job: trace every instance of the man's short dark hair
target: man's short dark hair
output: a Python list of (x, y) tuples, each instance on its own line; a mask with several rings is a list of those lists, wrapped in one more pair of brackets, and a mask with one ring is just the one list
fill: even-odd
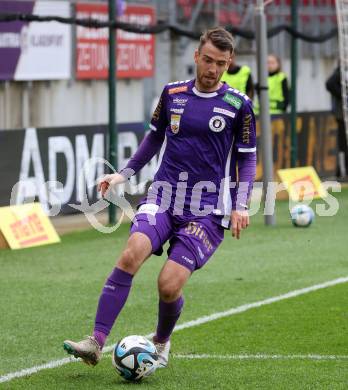
[(221, 27), (217, 27), (208, 30), (203, 33), (200, 38), (200, 42), (198, 47), (198, 51), (200, 51), (204, 44), (211, 40), (213, 45), (222, 51), (229, 51), (232, 55), (234, 51), (234, 40), (232, 34), (228, 32), (228, 31)]

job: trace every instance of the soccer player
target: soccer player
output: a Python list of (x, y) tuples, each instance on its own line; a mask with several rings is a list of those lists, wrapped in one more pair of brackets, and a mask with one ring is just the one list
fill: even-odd
[(141, 169), (164, 146), (162, 159), (147, 196), (140, 205), (130, 230), (129, 239), (102, 291), (97, 310), (93, 335), (79, 342), (66, 340), (63, 347), (68, 353), (81, 358), (88, 364), (96, 365), (101, 357), (101, 350), (112, 327), (127, 299), (134, 275), (152, 254), (161, 255), (163, 243), (169, 240), (168, 258), (158, 276), (159, 307), (157, 328), (153, 340), (158, 350), (160, 366), (165, 367), (168, 362), (171, 335), (182, 310), (184, 302), (182, 290), (192, 273), (202, 267), (211, 257), (224, 238), (224, 229), (231, 228), (233, 236), (239, 239), (242, 230), (249, 225), (247, 205), (256, 170), (256, 141), (254, 116), (250, 98), (219, 80), (229, 65), (234, 48), (232, 35), (222, 28), (207, 30), (201, 37), (199, 45), (194, 55), (196, 67), (196, 79), (172, 83), (165, 86), (150, 125), (151, 130), (125, 168), (121, 172), (108, 175), (101, 179), (97, 187), (103, 195)]

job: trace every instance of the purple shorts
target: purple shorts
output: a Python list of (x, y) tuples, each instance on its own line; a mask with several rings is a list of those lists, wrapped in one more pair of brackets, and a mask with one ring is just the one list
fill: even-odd
[(168, 211), (160, 213), (155, 213), (156, 205), (152, 205), (146, 204), (145, 209), (141, 207), (135, 217), (137, 224), (133, 223), (130, 230), (130, 233), (140, 232), (148, 236), (151, 241), (153, 254), (160, 255), (163, 253), (163, 244), (169, 239), (168, 258), (184, 266), (189, 269), (191, 273), (200, 268), (206, 263), (218, 247), (222, 241), (224, 236), (224, 228), (211, 220), (209, 217), (194, 217), (174, 216)]

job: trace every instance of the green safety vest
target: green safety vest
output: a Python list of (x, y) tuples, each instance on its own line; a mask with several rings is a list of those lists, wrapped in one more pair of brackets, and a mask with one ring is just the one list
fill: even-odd
[(251, 73), (250, 67), (243, 65), (237, 73), (233, 74), (231, 74), (226, 71), (222, 74), (221, 81), (225, 81), (229, 86), (238, 90), (243, 93), (246, 93), (246, 88), (248, 79)]
[(277, 109), (277, 103), (282, 102), (284, 102), (284, 98), (282, 86), (282, 83), (286, 76), (283, 72), (279, 72), (269, 77), (268, 78), (269, 95), (270, 105), (270, 113), (273, 114), (279, 114), (283, 112), (283, 110), (279, 109)]
[[(277, 108), (279, 102), (284, 102), (285, 99), (283, 94), (282, 83), (286, 76), (284, 72), (278, 72), (273, 75), (268, 76), (268, 84), (269, 100), (270, 114), (280, 114), (284, 112), (283, 110)], [(255, 114), (259, 114), (259, 102), (254, 103), (254, 110)]]

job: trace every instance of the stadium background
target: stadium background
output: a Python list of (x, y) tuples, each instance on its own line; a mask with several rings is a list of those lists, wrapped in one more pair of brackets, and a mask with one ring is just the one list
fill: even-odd
[[(77, 173), (86, 158), (100, 156), (107, 157), (108, 89), (107, 76), (108, 62), (107, 43), (108, 30), (53, 23), (0, 22), (1, 43), (0, 52), (2, 60), (0, 68), (0, 152), (3, 157), (1, 163), (0, 206), (8, 205), (13, 185), (21, 179), (23, 184), (15, 200), (19, 204), (29, 196), (35, 197), (45, 205), (50, 201), (31, 186), (34, 181), (39, 186), (50, 179), (63, 182), (62, 213), (75, 212), (66, 205), (80, 200)], [(144, 134), (154, 106), (166, 82), (193, 78), (194, 70), (192, 58), (197, 41), (169, 31), (157, 35), (132, 34), (118, 29), (116, 121), (119, 125), (118, 154), (117, 164), (120, 169), (136, 149)], [(298, 165), (313, 165), (322, 178), (334, 177), (336, 166), (336, 123), (330, 114), (331, 104), (330, 97), (325, 88), (325, 81), (337, 62), (338, 50), (337, 35), (320, 43), (312, 43), (298, 39), (298, 66), (297, 97)], [(122, 13), (119, 20), (148, 25), (164, 20), (196, 32), (215, 25), (232, 25), (244, 31), (254, 30), (254, 2), (238, 1), (143, 1), (117, 1), (118, 11)], [(0, 12), (26, 12), (38, 15), (74, 16), (80, 18), (107, 19), (107, 1), (27, 1), (0, 1)], [(298, 1), (298, 30), (310, 36), (320, 37), (337, 28), (334, 1)], [(290, 123), (289, 114), (273, 118), (274, 169), (290, 167)], [(268, 40), (270, 53), (275, 53), (281, 57), (284, 70), (290, 76), (290, 53), (291, 35), (283, 31)], [(250, 65), (256, 82), (256, 41), (236, 35), (237, 63)], [(268, 27), (291, 24), (289, 1), (273, 1), (266, 8)], [(132, 183), (136, 184), (152, 178), (156, 165), (153, 160)], [(22, 161), (26, 153), (40, 162), (32, 167)], [(257, 181), (263, 176), (260, 157), (258, 162)], [(96, 166), (95, 175), (103, 171), (104, 166)], [(89, 193), (95, 201), (96, 194)]]
[[(128, 225), (124, 224), (113, 234), (102, 234), (86, 224), (75, 224), (75, 219), (85, 216), (73, 214), (67, 203), (79, 203), (85, 184), (77, 178), (85, 160), (92, 156), (107, 156), (108, 118), (108, 85), (106, 77), (106, 33), (79, 30), (73, 25), (16, 22), (15, 26), (0, 22), (0, 207), (9, 205), (12, 186), (22, 178), (22, 189), (14, 199), (19, 203), (31, 196), (40, 201), (45, 209), (50, 209), (49, 198), (37, 189), (48, 180), (60, 180), (64, 185), (61, 215), (52, 219), (59, 230), (79, 230), (61, 236), (61, 243), (16, 251), (0, 249), (0, 389), (99, 389), (130, 388), (114, 373), (108, 354), (94, 370), (66, 359), (61, 342), (66, 338), (79, 339), (90, 333), (98, 297), (106, 276), (128, 237)], [(223, 244), (208, 265), (193, 276), (185, 291), (185, 309), (174, 334), (170, 365), (141, 385), (144, 389), (346, 389), (348, 381), (347, 356), (348, 281), (347, 244), (348, 188), (342, 188), (341, 193), (330, 192), (340, 205), (336, 215), (327, 217), (317, 216), (309, 229), (294, 228), (290, 221), (288, 201), (276, 200), (276, 227), (265, 227), (261, 210), (251, 218), (251, 225), (239, 241), (233, 240), (227, 232)], [(336, 157), (336, 123), (331, 113), (331, 100), (325, 89), (325, 80), (337, 64), (338, 52), (335, 2), (330, 0), (299, 0), (298, 5), (298, 30), (312, 37), (332, 37), (317, 44), (298, 39), (298, 87), (297, 91), (298, 165), (314, 165), (322, 179), (335, 179)], [(167, 30), (152, 37), (123, 34), (122, 72), (117, 81), (118, 166), (122, 166), (138, 146), (146, 130), (153, 106), (166, 82), (193, 77), (192, 56), (196, 41)], [(218, 24), (232, 25), (244, 32), (255, 29), (253, 10), (254, 2), (238, 0), (199, 0), (147, 1), (117, 1), (119, 7), (130, 5), (135, 13), (146, 6), (153, 22), (164, 21), (196, 32)], [(157, 304), (156, 278), (166, 258), (151, 257), (136, 278), (131, 295), (109, 338), (107, 350), (111, 351), (113, 343), (129, 334), (150, 334), (156, 326)], [(88, 10), (104, 12), (107, 1), (62, 1), (0, 0), (0, 15), (17, 11), (30, 14), (88, 17)], [(290, 119), (289, 113), (272, 118), (274, 169), (290, 166)], [(266, 6), (268, 28), (291, 24), (290, 11), (291, 0), (275, 0)], [(290, 76), (290, 34), (283, 31), (268, 40), (269, 51), (280, 55), (286, 73)], [(256, 82), (256, 42), (237, 35), (238, 63), (250, 65)], [(134, 180), (140, 184), (152, 176), (156, 166), (156, 158)], [(153, 54), (148, 62), (132, 60), (128, 56), (136, 50)], [(97, 165), (89, 178), (90, 185), (106, 167)], [(320, 198), (310, 205), (326, 209), (327, 203)], [(257, 178), (262, 178), (262, 167), (258, 160)], [(133, 20), (150, 21), (140, 13)], [(94, 203), (97, 194), (93, 188), (89, 198)], [(101, 54), (94, 63), (93, 49)], [(149, 68), (133, 69), (139, 63)]]

